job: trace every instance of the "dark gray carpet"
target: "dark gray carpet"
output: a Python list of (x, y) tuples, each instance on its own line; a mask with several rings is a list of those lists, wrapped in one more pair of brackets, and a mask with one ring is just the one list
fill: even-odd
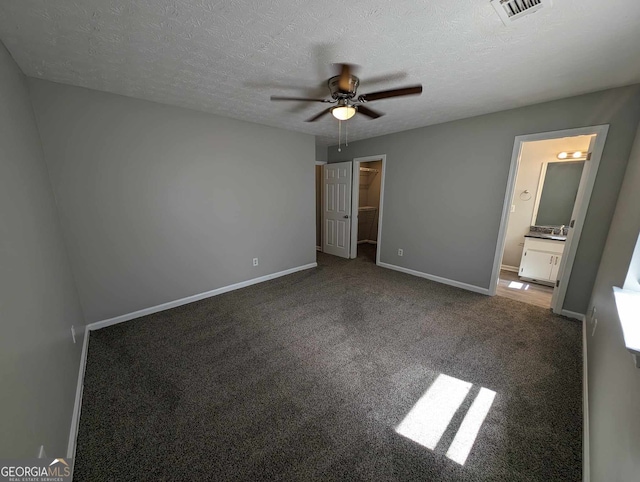
[[(504, 298), (483, 296), (374, 266), (371, 260), (372, 247), (363, 247), (361, 257), (350, 261), (319, 254), (320, 267), (91, 333), (74, 480), (286, 480), (567, 481), (581, 481), (581, 326), (546, 310)], [(393, 431), (440, 373), (475, 384), (433, 452)], [(482, 386), (498, 393), (463, 467), (444, 456), (473, 398)]]

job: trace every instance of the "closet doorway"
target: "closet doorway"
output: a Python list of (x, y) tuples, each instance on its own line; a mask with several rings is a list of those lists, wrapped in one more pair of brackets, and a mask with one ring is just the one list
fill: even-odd
[(379, 155), (353, 159), (352, 214), (350, 259), (358, 257), (369, 260), (377, 264), (379, 262), (380, 252), (384, 182), (386, 155)]

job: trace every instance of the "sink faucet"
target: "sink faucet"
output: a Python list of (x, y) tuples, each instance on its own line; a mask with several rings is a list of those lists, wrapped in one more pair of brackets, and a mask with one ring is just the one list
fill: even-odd
[[(565, 225), (563, 225), (559, 228), (559, 232), (557, 234), (562, 236), (563, 234), (564, 236), (564, 231)], [(552, 234), (554, 234), (554, 230), (552, 230)]]

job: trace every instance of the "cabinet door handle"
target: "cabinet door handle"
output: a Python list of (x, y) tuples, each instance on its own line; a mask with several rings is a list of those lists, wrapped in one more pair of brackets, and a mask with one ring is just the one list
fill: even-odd
[(554, 265), (557, 265), (558, 261), (558, 256), (555, 257), (555, 261)]
[(550, 260), (550, 264), (554, 263), (553, 262), (553, 256), (551, 256)]

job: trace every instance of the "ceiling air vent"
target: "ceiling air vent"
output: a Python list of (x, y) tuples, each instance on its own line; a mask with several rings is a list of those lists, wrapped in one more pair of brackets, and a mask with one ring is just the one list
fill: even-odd
[(539, 10), (544, 7), (552, 7), (552, 0), (491, 0), (491, 3), (505, 25), (509, 25), (510, 23)]

